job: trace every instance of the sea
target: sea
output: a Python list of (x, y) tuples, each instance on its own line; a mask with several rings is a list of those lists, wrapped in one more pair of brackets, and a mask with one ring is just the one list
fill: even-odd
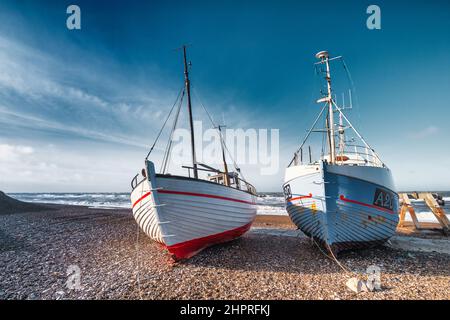
[[(8, 193), (8, 195), (21, 201), (30, 202), (86, 206), (92, 208), (99, 208), (110, 209), (131, 208), (129, 193)], [(283, 194), (279, 192), (260, 192), (257, 198), (257, 211), (259, 215), (287, 215), (285, 208), (285, 203)], [(419, 200), (412, 200), (412, 203), (418, 216), (419, 221), (430, 222), (435, 222), (436, 220), (434, 216), (424, 202)], [(443, 192), (437, 192), (444, 198), (445, 204), (444, 208), (450, 220), (450, 190)], [(408, 213), (405, 218), (410, 220)]]

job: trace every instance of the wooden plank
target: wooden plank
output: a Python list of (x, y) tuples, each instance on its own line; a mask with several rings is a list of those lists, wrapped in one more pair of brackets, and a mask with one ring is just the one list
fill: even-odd
[(408, 211), (410, 215), (414, 225), (416, 229), (420, 229), (421, 227), (413, 207), (412, 207), (410, 199), (409, 200), (408, 194), (404, 193), (401, 193), (400, 195), (399, 193), (399, 197), (402, 201), (402, 206), (400, 212), (399, 226), (401, 227), (403, 226), (405, 221), (406, 213)]
[(438, 204), (436, 200), (432, 195), (431, 193), (423, 193), (425, 194), (421, 194), (421, 195), (432, 212), (446, 233), (450, 231), (450, 222), (447, 217), (443, 208)]
[(398, 225), (399, 227), (403, 227), (404, 225), (407, 208), (407, 206), (403, 204), (401, 207), (400, 212), (399, 222)]
[(403, 227), (404, 225), (407, 208), (407, 203), (405, 197), (406, 194), (406, 198), (407, 198), (407, 194), (401, 193), (399, 195), (399, 201), (401, 204), (398, 227)]
[(408, 209), (410, 215), (414, 224), (416, 229), (421, 229), (421, 227), (416, 215), (416, 214), (412, 206), (409, 206)]

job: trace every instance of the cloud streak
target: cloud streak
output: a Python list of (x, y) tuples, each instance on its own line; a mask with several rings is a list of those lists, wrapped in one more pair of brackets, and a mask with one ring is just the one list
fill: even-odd
[(1, 122), (20, 127), (30, 129), (36, 129), (48, 131), (55, 131), (73, 136), (81, 137), (90, 139), (100, 141), (144, 148), (148, 147), (148, 144), (144, 143), (143, 138), (131, 138), (128, 136), (123, 136), (107, 134), (92, 130), (84, 129), (81, 127), (72, 127), (58, 123), (39, 118), (39, 117), (15, 113), (0, 107), (0, 113), (3, 119)]
[(415, 139), (424, 139), (435, 135), (439, 133), (439, 128), (435, 126), (431, 125), (418, 131), (412, 132), (408, 135), (412, 138)]
[[(121, 83), (109, 83), (109, 88), (105, 91), (97, 81), (97, 76), (91, 77), (82, 71), (72, 70), (70, 74), (71, 80), (67, 80), (64, 64), (43, 53), (14, 42), (0, 36), (0, 95), (2, 99), (2, 105), (0, 111), (7, 118), (2, 120), (16, 124), (22, 120), (24, 124), (45, 130), (50, 129), (94, 139), (100, 139), (105, 141), (140, 146), (144, 145), (140, 142), (134, 142), (138, 136), (144, 136), (156, 130), (163, 116), (160, 109), (166, 107), (174, 97), (172, 93), (167, 93), (163, 90), (153, 90), (150, 94), (142, 95), (139, 88), (131, 88)], [(93, 73), (102, 71), (92, 69)], [(140, 125), (143, 121), (146, 121), (144, 126)]]

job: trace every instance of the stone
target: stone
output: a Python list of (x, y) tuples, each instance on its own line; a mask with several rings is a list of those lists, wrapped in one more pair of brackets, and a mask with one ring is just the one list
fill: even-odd
[(56, 294), (56, 300), (59, 300), (63, 298), (65, 293), (64, 291), (58, 291), (54, 294)]
[(365, 281), (359, 279), (355, 277), (352, 277), (354, 278), (350, 278), (346, 283), (346, 286), (352, 291), (356, 293), (364, 292), (368, 292), (371, 291), (366, 284)]

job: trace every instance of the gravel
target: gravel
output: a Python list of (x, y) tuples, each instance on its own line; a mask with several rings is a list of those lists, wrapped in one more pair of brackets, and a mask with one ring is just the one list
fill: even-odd
[[(153, 242), (140, 231), (137, 239), (137, 226), (129, 210), (105, 210), (74, 206), (52, 206), (54, 210), (0, 215), (0, 299), (271, 299), (450, 299), (450, 255), (427, 252), (411, 252), (384, 247), (345, 253), (339, 257), (340, 263), (353, 272), (345, 272), (332, 260), (327, 257), (306, 237), (283, 236), (283, 232), (272, 232), (274, 228), (290, 230), (295, 228), (285, 222), (277, 225), (276, 219), (257, 221), (257, 228), (238, 240), (208, 248), (189, 260), (181, 263), (174, 263), (160, 245)], [(365, 271), (369, 265), (378, 265), (381, 270), (381, 291), (355, 293), (348, 289), (345, 284), (356, 273), (359, 278), (366, 279)], [(70, 289), (66, 286), (77, 282), (73, 271), (80, 270), (80, 287)], [(272, 229), (269, 233), (261, 232), (261, 228)]]

